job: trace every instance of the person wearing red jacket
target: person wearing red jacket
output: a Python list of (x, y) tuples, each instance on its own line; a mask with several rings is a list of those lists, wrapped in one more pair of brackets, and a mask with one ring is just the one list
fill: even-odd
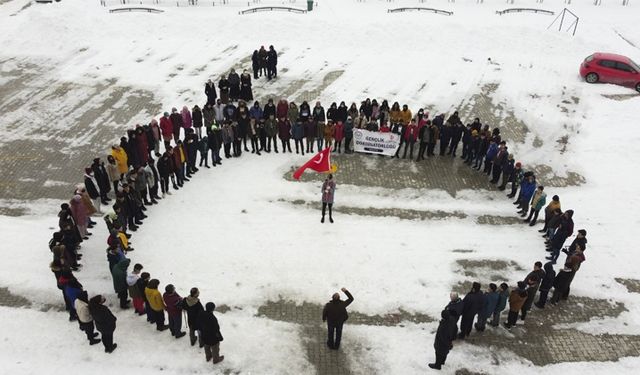
[(408, 125), (405, 130), (404, 135), (405, 146), (403, 155), (403, 159), (405, 159), (407, 155), (407, 150), (410, 149), (410, 159), (413, 159), (413, 153), (414, 145), (417, 139), (418, 135), (418, 127), (413, 119)]
[(136, 128), (136, 150), (137, 148), (139, 166), (144, 166), (147, 164), (149, 157), (149, 150), (147, 137), (143, 127), (138, 125)]
[(171, 284), (168, 284), (165, 288), (165, 292), (163, 295), (163, 299), (166, 306), (167, 313), (169, 318), (169, 328), (173, 336), (177, 339), (185, 336), (186, 332), (182, 331), (182, 313), (181, 309), (182, 301), (182, 297), (175, 291), (175, 287)]
[(344, 126), (342, 122), (343, 121), (338, 121), (335, 126), (334, 133), (334, 137), (335, 143), (333, 152), (337, 152), (339, 153), (341, 152), (341, 148), (342, 142), (344, 138)]
[(276, 119), (279, 120), (287, 119), (288, 117), (288, 111), (289, 105), (286, 99), (282, 98), (278, 103), (276, 109)]
[(389, 133), (390, 131), (390, 129), (387, 122), (384, 122), (380, 125), (379, 132), (384, 133)]
[(165, 111), (163, 116), (160, 120), (160, 124), (161, 134), (164, 142), (165, 148), (167, 152), (170, 147), (170, 143), (173, 137), (173, 125), (169, 117), (169, 113)]

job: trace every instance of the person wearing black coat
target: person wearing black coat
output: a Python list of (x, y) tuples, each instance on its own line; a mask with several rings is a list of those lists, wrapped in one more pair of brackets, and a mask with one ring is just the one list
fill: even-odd
[(227, 78), (228, 79), (229, 87), (229, 97), (231, 101), (237, 101), (240, 95), (240, 78), (238, 74), (236, 73), (234, 69), (231, 69), (231, 70)]
[(219, 81), (218, 83), (218, 87), (220, 91), (220, 95), (221, 103), (225, 104), (225, 105), (229, 103), (229, 99), (230, 85), (229, 81), (226, 77), (222, 76)]
[(254, 50), (251, 60), (252, 60), (252, 66), (253, 76), (256, 81), (259, 77), (258, 74), (260, 71), (260, 61), (258, 53), (258, 50)]
[(96, 328), (101, 334), (102, 341), (105, 348), (105, 353), (111, 353), (116, 349), (117, 344), (113, 343), (113, 334), (116, 328), (116, 321), (117, 319), (108, 308), (104, 304), (106, 300), (102, 295), (93, 296), (89, 301), (89, 310), (94, 321)]
[(343, 325), (348, 318), (346, 307), (350, 305), (354, 300), (353, 296), (351, 294), (345, 287), (340, 290), (345, 293), (348, 298), (346, 301), (341, 301), (339, 293), (334, 293), (331, 301), (326, 304), (323, 310), (322, 316), (322, 320), (327, 322), (328, 332), (328, 337), (327, 346), (331, 349), (338, 350), (340, 345)]
[(464, 125), (460, 122), (459, 122), (453, 126), (451, 132), (451, 142), (449, 148), (448, 155), (452, 155), (452, 157), (456, 157), (456, 151), (459, 143), (465, 131), (465, 129)]
[(277, 53), (274, 48), (272, 44), (267, 53), (267, 77), (269, 81), (273, 76), (273, 78), (277, 77), (277, 61), (278, 57)]
[(273, 99), (269, 98), (268, 103), (264, 106), (263, 111), (263, 118), (265, 119), (269, 119), (271, 115), (272, 116), (276, 117), (276, 107), (274, 103), (273, 104)]
[(440, 127), (440, 151), (439, 155), (444, 156), (453, 134), (454, 127), (448, 122), (444, 125)]
[(205, 349), (206, 361), (213, 360), (214, 365), (223, 361), (225, 356), (219, 356), (220, 342), (224, 340), (220, 331), (220, 327), (216, 317), (214, 316), (213, 312), (215, 309), (215, 304), (209, 301), (206, 305), (206, 310), (198, 314), (197, 321), (197, 325), (200, 331), (203, 344)]
[(463, 339), (469, 335), (472, 329), (474, 318), (484, 307), (484, 297), (482, 292), (480, 283), (474, 281), (471, 291), (464, 297), (463, 302), (462, 318), (458, 338)]
[(455, 312), (446, 309), (441, 312), (442, 319), (439, 324), (434, 341), (434, 346), (436, 358), (435, 363), (429, 363), (428, 366), (433, 369), (440, 369), (445, 363), (448, 353), (453, 348), (452, 341), (456, 339), (457, 327), (457, 317), (454, 316)]
[(215, 84), (209, 79), (205, 84), (205, 93), (207, 97), (207, 104), (211, 104), (211, 105), (215, 104), (217, 97), (216, 89), (215, 88)]
[(526, 277), (524, 281), (527, 286), (527, 299), (524, 303), (521, 309), (521, 320), (525, 320), (527, 313), (531, 308), (540, 285), (545, 276), (545, 271), (542, 270), (542, 262), (535, 262), (534, 266), (534, 270), (529, 273)]
[(199, 299), (199, 292), (198, 288), (193, 287), (190, 291), (190, 295), (182, 300), (182, 308), (187, 314), (187, 321), (189, 329), (189, 334), (191, 345), (192, 346), (196, 345), (195, 344), (198, 340), (200, 348), (204, 346), (202, 339), (202, 333), (196, 338), (196, 331), (199, 331), (198, 324), (198, 316), (205, 311)]
[(104, 163), (100, 161), (100, 158), (94, 158), (91, 167), (92, 171), (98, 185), (99, 191), (100, 193), (101, 203), (105, 205), (112, 200), (108, 196), (108, 194), (111, 190), (111, 185), (108, 174), (104, 166)]
[(551, 262), (547, 262), (544, 266), (544, 271), (545, 273), (539, 288), (540, 293), (538, 301), (535, 304), (536, 307), (543, 309), (547, 301), (549, 291), (550, 291), (553, 286), (556, 274), (553, 268), (553, 264)]

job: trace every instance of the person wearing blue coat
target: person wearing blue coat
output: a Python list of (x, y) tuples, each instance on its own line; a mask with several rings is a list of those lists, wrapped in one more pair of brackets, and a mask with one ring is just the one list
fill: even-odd
[(492, 140), (491, 138), (490, 143), (485, 155), (485, 164), (484, 171), (488, 176), (491, 172), (493, 163), (492, 163), (498, 152), (498, 146), (493, 139)]
[(303, 125), (299, 121), (295, 121), (295, 123), (293, 124), (291, 132), (292, 132), (292, 136), (295, 142), (296, 154), (299, 154), (299, 148), (303, 156), (304, 154), (304, 147), (303, 143), (304, 133), (304, 129)]
[(522, 209), (518, 212), (522, 217), (526, 217), (527, 213), (529, 209), (529, 205), (533, 195), (535, 193), (537, 185), (535, 175), (531, 174), (525, 178), (521, 184), (521, 197), (519, 201), (519, 208)]
[(484, 294), (484, 308), (478, 315), (477, 321), (475, 325), (475, 329), (480, 332), (484, 331), (486, 326), (486, 322), (489, 317), (493, 314), (496, 308), (500, 296), (497, 290), (497, 285), (493, 283), (489, 283), (489, 289)]
[(259, 102), (255, 101), (253, 106), (249, 111), (250, 118), (252, 118), (256, 120), (256, 122), (259, 122), (262, 118), (263, 120), (263, 110), (260, 106)]

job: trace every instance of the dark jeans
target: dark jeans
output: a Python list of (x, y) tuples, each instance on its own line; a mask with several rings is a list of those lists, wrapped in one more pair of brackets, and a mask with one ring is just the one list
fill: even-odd
[(201, 335), (197, 335), (196, 337), (196, 329), (192, 327), (189, 327), (189, 335), (191, 344), (194, 345), (196, 341), (198, 342), (200, 346), (203, 346)]
[(540, 293), (539, 298), (536, 304), (539, 307), (544, 307), (546, 304), (548, 296), (549, 290), (540, 290)]
[(425, 153), (427, 147), (427, 143), (425, 143), (421, 142), (419, 146), (418, 157), (417, 157), (420, 161), (420, 159), (424, 159)]
[(152, 309), (151, 308), (154, 318), (154, 322), (155, 322), (158, 329), (164, 327), (165, 318), (164, 313), (164, 311), (156, 311)]
[(94, 323), (92, 320), (91, 322), (85, 323), (79, 323), (80, 327), (85, 333), (86, 335), (88, 340), (91, 341), (94, 337)]
[(212, 360), (215, 362), (218, 362), (220, 357), (219, 352), (220, 344), (218, 343), (214, 345), (204, 345), (206, 359), (207, 361)]
[(407, 154), (408, 149), (410, 153), (410, 159), (413, 159), (413, 150), (415, 142), (416, 141), (407, 141), (406, 144), (403, 155), (403, 158), (406, 158)]
[(323, 202), (322, 205), (322, 218), (324, 219), (326, 211), (327, 205), (329, 209), (329, 218), (332, 218), (332, 203), (327, 203)]
[(126, 290), (117, 293), (120, 303), (120, 307), (122, 308), (126, 308), (127, 306), (127, 300), (128, 296), (127, 289), (124, 289)]
[(180, 314), (174, 315), (176, 316), (169, 315), (169, 328), (171, 332), (174, 336), (180, 333), (181, 332), (182, 324), (182, 314), (178, 313)]
[(101, 335), (102, 342), (105, 348), (105, 349), (109, 350), (112, 348), (113, 344), (113, 331), (100, 331)]
[(281, 140), (282, 145), (283, 153), (286, 153), (287, 152), (287, 148), (290, 153), (292, 152), (290, 144), (290, 140)]
[(496, 312), (494, 311), (492, 318), (491, 326), (497, 327), (499, 325), (501, 312)]
[(540, 210), (537, 210), (532, 207), (526, 220), (531, 222), (532, 223), (536, 223), (538, 217), (539, 211)]
[(349, 153), (352, 152), (351, 147), (353, 136), (352, 134), (347, 134), (345, 137), (345, 153)]
[(516, 324), (518, 317), (518, 311), (512, 311), (510, 310), (508, 314), (507, 324), (508, 326), (512, 326)]
[(469, 336), (470, 333), (473, 325), (474, 317), (475, 319), (475, 314), (468, 316), (463, 315), (461, 320), (460, 327), (460, 335), (463, 337)]
[(331, 348), (338, 349), (340, 345), (342, 333), (343, 323), (334, 323), (327, 321), (328, 333), (328, 338), (327, 345)]
[(267, 140), (267, 149), (266, 149), (269, 153), (271, 150), (271, 145), (273, 142), (273, 148), (275, 152), (278, 152), (277, 141), (275, 136), (271, 137), (268, 137)]
[(448, 354), (448, 351), (440, 351), (436, 350), (436, 359), (435, 363), (437, 366), (441, 366), (444, 365)]
[(169, 176), (161, 176), (161, 179), (160, 184), (162, 193), (165, 194), (169, 189)]
[(295, 145), (296, 153), (299, 153), (299, 149), (301, 152), (303, 156), (304, 154), (304, 147), (303, 140), (301, 139), (295, 139)]

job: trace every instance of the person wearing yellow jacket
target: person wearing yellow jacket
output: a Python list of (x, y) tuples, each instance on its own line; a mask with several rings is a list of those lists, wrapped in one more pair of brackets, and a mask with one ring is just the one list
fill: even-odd
[(121, 175), (121, 177), (128, 172), (128, 157), (125, 151), (121, 146), (117, 145), (112, 146), (111, 154), (115, 160), (117, 165), (118, 171)]
[(158, 289), (160, 283), (158, 279), (151, 279), (148, 283), (145, 289), (145, 295), (147, 299), (149, 305), (152, 311), (153, 316), (152, 320), (156, 323), (158, 331), (162, 331), (167, 330), (169, 326), (164, 324), (165, 320), (164, 311), (166, 308), (163, 298)]
[(548, 224), (550, 219), (554, 216), (553, 213), (556, 209), (561, 209), (561, 207), (560, 200), (558, 195), (554, 195), (551, 201), (545, 208), (544, 226), (543, 229), (539, 230), (540, 233), (546, 233), (548, 229)]

